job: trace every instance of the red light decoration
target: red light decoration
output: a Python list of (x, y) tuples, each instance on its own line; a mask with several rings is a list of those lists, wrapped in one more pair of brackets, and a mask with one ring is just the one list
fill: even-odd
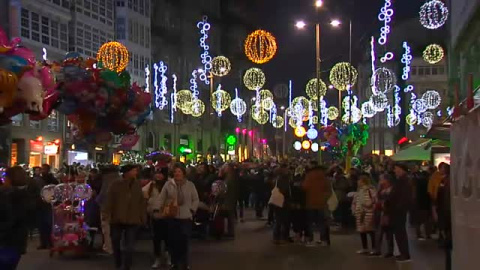
[(248, 130), (248, 134), (251, 138), (253, 135), (253, 130), (250, 130), (249, 132)]
[(240, 133), (240, 128), (238, 126), (235, 130), (235, 131), (237, 134)]
[(38, 136), (36, 139), (36, 141), (43, 141), (43, 137), (42, 136)]
[(242, 132), (243, 136), (244, 135), (247, 133), (247, 129), (243, 129)]
[(409, 141), (410, 140), (406, 137), (401, 138), (398, 142), (398, 145), (401, 145)]

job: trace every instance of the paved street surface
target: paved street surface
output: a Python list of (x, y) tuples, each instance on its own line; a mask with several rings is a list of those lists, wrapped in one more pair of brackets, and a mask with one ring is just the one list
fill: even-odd
[[(256, 270), (291, 270), (330, 269), (341, 270), (345, 269), (366, 270), (377, 270), (399, 269), (395, 261), (378, 258), (370, 258), (354, 254), (360, 246), (359, 236), (355, 234), (340, 235), (336, 234), (332, 236), (332, 246), (328, 248), (324, 247), (317, 247), (313, 248), (293, 245), (281, 246), (274, 246), (271, 241), (271, 230), (265, 226), (265, 221), (257, 221), (253, 219), (247, 219), (245, 223), (238, 225), (237, 238), (232, 241), (193, 241), (192, 268), (196, 270), (210, 270), (214, 269), (243, 270), (247, 269)], [(47, 251), (35, 251), (36, 242), (31, 243), (31, 250), (23, 257), (18, 270), (52, 270), (57, 269), (72, 270), (89, 269), (87, 270), (114, 269), (111, 257), (100, 255), (83, 258), (75, 258), (67, 254), (60, 257), (49, 258)], [(442, 252), (436, 246), (434, 242), (419, 242), (411, 240), (413, 261), (410, 268), (400, 268), (404, 269), (429, 270), (444, 270)], [(147, 240), (142, 240), (137, 243), (133, 269), (151, 269), (151, 243)]]

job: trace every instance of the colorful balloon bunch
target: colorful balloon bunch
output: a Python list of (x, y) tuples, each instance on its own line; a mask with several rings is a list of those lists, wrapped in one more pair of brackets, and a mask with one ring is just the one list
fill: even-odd
[(31, 119), (37, 120), (37, 116), (41, 115), (44, 110), (43, 105), (46, 99), (49, 99), (48, 93), (56, 88), (50, 68), (41, 64), (36, 61), (34, 54), (31, 50), (20, 45), (21, 39), (17, 38), (10, 41), (1, 27), (0, 29), (0, 125), (11, 123), (11, 117), (21, 113), (26, 113), (31, 115)]
[(139, 138), (135, 133), (137, 127), (144, 123), (151, 110), (151, 94), (145, 92), (136, 84), (131, 85), (129, 72), (125, 71), (119, 73), (110, 70), (97, 67), (95, 59), (82, 59), (78, 53), (69, 53), (65, 58), (57, 78), (62, 82), (58, 85), (59, 100), (57, 110), (67, 115), (68, 120), (74, 124), (73, 135), (78, 139), (83, 139), (90, 143), (107, 144), (112, 138), (112, 133), (116, 135), (125, 135), (121, 144), (127, 149), (135, 145)]
[(340, 146), (339, 136), (338, 138), (339, 133), (338, 129), (332, 125), (328, 126), (323, 126), (320, 133), (322, 140), (326, 141), (328, 145), (332, 147), (336, 147)]
[(365, 124), (361, 123), (357, 123), (355, 124), (351, 124), (345, 127), (342, 133), (341, 139), (342, 143), (342, 150), (344, 154), (351, 153), (353, 156), (356, 155), (361, 147), (367, 144), (367, 141), (369, 137), (369, 126)]

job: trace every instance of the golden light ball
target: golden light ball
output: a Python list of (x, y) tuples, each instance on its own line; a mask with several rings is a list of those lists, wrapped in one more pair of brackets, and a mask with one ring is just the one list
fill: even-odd
[(192, 106), (192, 110), (191, 115), (194, 117), (198, 117), (202, 116), (205, 111), (205, 105), (203, 101), (199, 99), (195, 99), (192, 103), (191, 108)]
[(350, 90), (357, 82), (358, 73), (356, 69), (348, 62), (340, 62), (335, 65), (332, 69), (329, 77), (330, 81), (334, 87), (340, 91)]
[(258, 115), (256, 119), (255, 119), (258, 123), (262, 125), (267, 123), (269, 119), (269, 115), (266, 111), (262, 110), (258, 113)]
[(245, 53), (249, 60), (257, 64), (263, 64), (271, 60), (275, 55), (277, 51), (277, 45), (275, 37), (271, 33), (264, 30), (257, 30), (246, 37), (244, 47)]
[(218, 112), (222, 112), (229, 108), (231, 101), (231, 97), (229, 93), (224, 90), (220, 89), (212, 93), (212, 107)]
[(211, 70), (212, 74), (218, 77), (222, 77), (226, 75), (230, 72), (231, 68), (231, 64), (229, 59), (223, 56), (216, 56), (218, 57), (214, 57), (212, 61), (212, 66)]
[(189, 90), (179, 90), (181, 91), (177, 91), (177, 92), (175, 95), (176, 108), (183, 110), (186, 110), (186, 108), (191, 106), (192, 98), (192, 92)]
[(244, 85), (250, 90), (255, 90), (255, 91), (263, 87), (266, 81), (266, 79), (265, 75), (261, 69), (257, 68), (249, 68), (245, 73), (243, 79)]
[(302, 126), (298, 126), (300, 127), (296, 127), (294, 133), (296, 134), (294, 135), (300, 138), (305, 136), (306, 134), (306, 129)]
[(332, 121), (337, 119), (339, 115), (339, 111), (338, 108), (332, 106), (330, 107), (329, 107), (327, 111), (327, 115), (328, 119)]
[(111, 41), (103, 44), (100, 48), (97, 53), (97, 61), (102, 63), (103, 66), (108, 69), (113, 71), (120, 72), (124, 70), (127, 66), (129, 62), (129, 54), (128, 50), (124, 45), (120, 43), (115, 41)]
[(427, 63), (431, 64), (435, 64), (440, 62), (444, 57), (444, 50), (440, 45), (436, 44), (432, 44), (428, 46), (427, 46), (423, 53), (423, 58)]
[(282, 128), (284, 124), (284, 118), (281, 116), (277, 116), (272, 120), (272, 124), (274, 128)]
[(321, 79), (319, 79), (317, 84), (317, 78), (313, 78), (307, 83), (306, 88), (306, 93), (309, 98), (313, 100), (318, 100), (318, 94), (319, 92), (320, 96), (326, 96), (327, 86)]

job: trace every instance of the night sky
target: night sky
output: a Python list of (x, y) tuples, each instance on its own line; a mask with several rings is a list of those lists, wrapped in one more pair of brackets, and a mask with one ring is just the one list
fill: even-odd
[[(270, 62), (262, 66), (266, 73), (268, 87), (272, 88), (279, 83), (287, 83), (290, 78), (294, 83), (294, 95), (300, 95), (304, 90), (304, 86), (309, 79), (314, 77), (315, 71), (315, 39), (314, 24), (302, 30), (296, 29), (294, 25), (297, 20), (304, 20), (308, 23), (319, 21), (323, 24), (321, 38), (322, 77), (325, 81), (328, 77), (328, 71), (337, 62), (349, 60), (349, 20), (352, 19), (353, 31), (353, 57), (352, 62), (356, 65), (361, 59), (371, 35), (379, 36), (380, 23), (377, 18), (380, 8), (384, 5), (384, 0), (325, 0), (324, 5), (317, 14), (314, 5), (314, 0), (257, 0), (252, 8), (252, 12), (256, 14), (254, 19), (260, 28), (270, 31), (276, 36), (279, 49), (275, 58)], [(392, 0), (395, 11), (392, 26), (409, 18), (418, 17), (419, 8), (424, 2), (420, 0)], [(343, 24), (339, 29), (332, 29), (328, 23), (334, 18), (341, 20)]]

